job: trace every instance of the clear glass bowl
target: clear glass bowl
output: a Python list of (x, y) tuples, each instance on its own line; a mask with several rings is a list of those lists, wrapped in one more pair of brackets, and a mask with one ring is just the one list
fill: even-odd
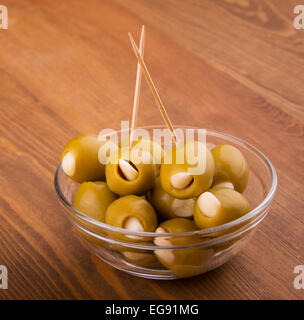
[[(64, 174), (60, 164), (57, 169), (54, 179), (55, 188), (64, 210), (74, 226), (77, 233), (95, 255), (115, 268), (137, 276), (153, 279), (172, 279), (189, 277), (204, 273), (218, 267), (233, 257), (246, 243), (259, 223), (265, 218), (269, 210), (277, 188), (277, 174), (269, 159), (259, 150), (245, 141), (223, 133), (207, 129), (207, 143), (210, 147), (221, 144), (232, 144), (241, 150), (248, 162), (250, 170), (249, 183), (244, 193), (253, 208), (249, 213), (242, 217), (229, 223), (213, 228), (193, 232), (177, 233), (156, 233), (134, 232), (104, 224), (88, 217), (80, 212), (72, 206), (73, 197), (79, 184), (73, 181)], [(126, 242), (121, 235), (130, 235), (143, 237), (145, 241), (137, 242)], [(168, 245), (164, 246), (158, 246), (154, 244), (155, 237), (169, 240)], [(144, 127), (151, 132), (153, 128), (164, 128), (161, 126)], [(184, 130), (191, 127), (178, 127)]]

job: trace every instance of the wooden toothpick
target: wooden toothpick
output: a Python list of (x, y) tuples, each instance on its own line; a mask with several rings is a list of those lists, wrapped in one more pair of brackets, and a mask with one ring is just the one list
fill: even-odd
[(178, 144), (177, 138), (174, 131), (174, 128), (169, 118), (161, 99), (154, 84), (149, 72), (141, 55), (139, 51), (131, 34), (132, 33), (128, 33), (133, 49), (137, 59), (141, 66), (146, 79), (149, 86), (151, 90), (157, 105), (164, 121), (170, 132), (172, 139), (175, 144)]
[[(133, 105), (132, 118), (131, 126), (130, 141), (130, 149), (132, 149), (134, 142), (134, 132), (137, 125), (138, 108), (139, 102), (140, 91), (142, 75), (142, 67), (140, 63), (138, 61), (137, 68), (136, 81), (135, 88)], [(140, 41), (139, 47), (139, 51), (142, 57), (144, 55), (145, 39), (145, 29), (144, 24), (142, 27)]]

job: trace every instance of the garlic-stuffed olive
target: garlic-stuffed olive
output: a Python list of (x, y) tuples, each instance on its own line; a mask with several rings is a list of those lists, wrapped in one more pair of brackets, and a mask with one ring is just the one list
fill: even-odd
[[(209, 248), (199, 247), (191, 248), (192, 245), (200, 242), (198, 236), (192, 235), (186, 235), (184, 236), (175, 236), (155, 237), (154, 244), (160, 247), (172, 247), (172, 249), (156, 249), (155, 254), (158, 260), (178, 278), (181, 278), (194, 276), (206, 271), (206, 264), (213, 255), (214, 250)], [(179, 233), (196, 231), (199, 229), (192, 220), (181, 218), (174, 218), (161, 223), (156, 230), (156, 233)], [(179, 246), (189, 246), (189, 248), (181, 249), (173, 249)]]
[(195, 205), (194, 214), (194, 220), (197, 226), (202, 229), (210, 228), (218, 226), (229, 222), (239, 218), (244, 215), (250, 211), (250, 207), (249, 203), (245, 197), (240, 193), (234, 190), (227, 188), (219, 188), (215, 187), (202, 194), (198, 197)]
[[(111, 203), (106, 213), (105, 222), (110, 225), (121, 228), (131, 231), (136, 232), (154, 232), (157, 226), (157, 216), (151, 204), (143, 197), (133, 195), (129, 195), (120, 198)], [(128, 234), (121, 234), (117, 232), (113, 232), (113, 236), (117, 237), (126, 241), (149, 241), (149, 238), (141, 237), (136, 235)]]
[(119, 148), (116, 153), (113, 154), (110, 160), (106, 165), (106, 180), (111, 191), (121, 196), (130, 195), (144, 195), (153, 187), (157, 174), (157, 168), (152, 156), (149, 152), (145, 151), (139, 152), (135, 147), (130, 151)]
[(106, 213), (109, 206), (112, 202), (119, 197), (110, 191), (106, 183), (102, 181), (97, 182), (85, 182), (80, 185), (77, 190), (75, 194), (73, 202), (73, 206), (79, 211), (83, 213), (89, 217), (96, 220), (100, 222), (104, 222)]
[[(160, 171), (161, 184), (164, 190), (173, 197), (180, 199), (188, 199), (196, 197), (209, 188), (212, 183), (214, 172), (214, 160), (211, 153), (203, 143), (195, 141), (185, 143), (181, 146), (174, 146), (165, 156)], [(199, 155), (195, 158), (195, 154)]]
[(72, 179), (77, 182), (81, 183), (85, 181), (105, 181), (105, 166), (99, 162), (98, 158), (98, 154), (99, 150), (103, 143), (104, 142), (99, 141), (97, 135), (89, 134), (91, 135), (80, 135), (75, 137), (66, 144), (62, 153), (61, 159), (62, 163), (61, 163), (63, 171)]
[(165, 219), (177, 218), (178, 217), (187, 218), (191, 218), (193, 215), (195, 202), (195, 198), (189, 199), (178, 199), (173, 197), (163, 190), (161, 184), (159, 176), (156, 180), (155, 184), (149, 195), (150, 202), (161, 217)]
[(215, 171), (213, 183), (213, 186), (234, 188), (237, 192), (243, 192), (248, 184), (249, 171), (247, 162), (240, 150), (235, 147), (231, 145), (219, 145), (212, 149), (211, 151), (215, 161)]

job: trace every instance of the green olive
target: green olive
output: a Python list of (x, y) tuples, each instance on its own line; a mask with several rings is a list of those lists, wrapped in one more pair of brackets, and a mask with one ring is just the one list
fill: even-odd
[[(106, 223), (111, 224), (116, 227), (125, 228), (132, 231), (154, 231), (157, 224), (157, 217), (153, 209), (144, 196), (140, 197), (131, 195), (120, 198), (114, 205), (114, 208), (110, 209), (106, 219)], [(135, 265), (142, 266), (150, 266), (156, 263), (156, 258), (153, 251), (133, 248), (121, 245), (114, 244), (115, 249), (120, 251), (126, 261)], [(111, 232), (112, 236), (120, 240), (131, 242), (136, 242), (140, 241), (143, 244), (151, 245), (151, 238), (143, 238), (131, 235), (123, 235), (116, 232)], [(121, 221), (119, 216), (121, 215), (120, 211), (125, 209), (126, 210)], [(151, 223), (151, 228), (144, 223)]]
[[(106, 164), (106, 180), (111, 191), (122, 196), (134, 194), (135, 195), (144, 195), (153, 187), (157, 173), (157, 168), (151, 157), (150, 153), (144, 152), (138, 156), (134, 151), (137, 148), (133, 148), (131, 153), (125, 156), (125, 151), (119, 148), (117, 152), (112, 157), (109, 163)], [(143, 154), (146, 156), (140, 158)], [(146, 157), (147, 163), (144, 162)]]
[(213, 185), (215, 186), (221, 183), (229, 182), (233, 184), (235, 190), (239, 192), (243, 192), (248, 184), (249, 172), (247, 161), (239, 149), (231, 145), (219, 145), (212, 149), (211, 151), (215, 161), (215, 172), (214, 176)]
[(75, 137), (67, 143), (63, 150), (61, 158), (62, 162), (62, 168), (65, 173), (72, 179), (77, 182), (81, 183), (85, 181), (105, 181), (105, 166), (98, 161), (98, 153), (100, 148), (103, 143), (98, 140), (98, 136), (90, 134), (91, 135), (82, 135)]
[[(179, 147), (174, 146), (165, 156), (160, 171), (161, 184), (164, 190), (174, 198), (185, 199), (195, 198), (210, 187), (212, 183), (214, 171), (214, 160), (211, 153), (203, 143), (196, 141), (188, 142)], [(195, 163), (195, 158), (191, 154), (197, 152), (198, 149), (201, 154), (200, 155), (199, 162)]]
[[(159, 249), (155, 250), (155, 254), (159, 261), (167, 268), (178, 278), (191, 277), (202, 273), (206, 271), (206, 264), (213, 255), (215, 250), (208, 248), (188, 248), (186, 249)], [(159, 225), (156, 231), (158, 233), (170, 233), (189, 232), (198, 230), (198, 229), (194, 222), (188, 219), (180, 218), (174, 218), (166, 221)], [(154, 243), (158, 246), (181, 246), (194, 244), (200, 240), (197, 236), (177, 236), (173, 237), (155, 237)]]
[(194, 213), (194, 220), (198, 227), (202, 229), (210, 228), (218, 226), (229, 222), (239, 218), (244, 215), (250, 211), (250, 206), (246, 198), (240, 193), (234, 190), (227, 188), (217, 188), (215, 187), (206, 192), (199, 196), (196, 202)]
[(73, 202), (73, 206), (79, 211), (91, 218), (101, 222), (105, 222), (105, 215), (108, 208), (111, 203), (119, 197), (112, 192), (111, 192), (108, 187), (106, 183), (102, 181), (96, 182), (85, 182), (80, 185), (75, 194)]
[(177, 199), (173, 197), (163, 190), (161, 185), (160, 178), (158, 177), (153, 188), (150, 193), (149, 198), (150, 202), (161, 217), (165, 219), (178, 218), (176, 217), (191, 218), (193, 215), (194, 207), (195, 203), (195, 199)]
[[(188, 219), (182, 218), (175, 218), (164, 221), (156, 228), (156, 233), (178, 233), (189, 232), (199, 230), (194, 221)], [(194, 236), (189, 237), (189, 236), (182, 237), (178, 236), (180, 237), (169, 237), (161, 238), (163, 237), (158, 237), (154, 240), (155, 244), (160, 245), (164, 245), (162, 241), (163, 240), (165, 240), (164, 244), (169, 245), (183, 245), (190, 244), (196, 241), (197, 240)]]
[[(137, 196), (133, 195), (129, 195), (120, 198), (114, 201), (109, 207), (106, 214), (105, 221), (108, 224), (117, 227), (126, 229), (131, 231), (140, 232), (154, 232), (157, 226), (157, 216), (151, 204), (146, 200), (142, 197)], [(141, 242), (151, 240), (148, 238), (141, 237), (134, 235), (123, 235), (113, 231), (113, 236), (122, 240), (132, 242)]]

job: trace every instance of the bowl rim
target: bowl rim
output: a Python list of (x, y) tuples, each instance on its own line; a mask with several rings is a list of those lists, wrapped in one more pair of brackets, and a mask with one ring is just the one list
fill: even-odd
[[(215, 227), (186, 232), (172, 233), (141, 232), (132, 231), (117, 227), (115, 227), (91, 218), (79, 211), (70, 204), (64, 196), (58, 181), (59, 173), (61, 169), (61, 162), (57, 168), (54, 177), (54, 186), (58, 196), (61, 201), (69, 210), (75, 214), (77, 218), (81, 219), (95, 227), (108, 230), (108, 231), (117, 232), (126, 235), (134, 235), (142, 237), (147, 237), (151, 238), (168, 236), (173, 237), (177, 237), (199, 235), (206, 235), (224, 231), (243, 223), (249, 221), (259, 213), (269, 206), (273, 199), (277, 190), (278, 180), (277, 174), (275, 169), (268, 157), (261, 151), (250, 143), (242, 139), (226, 133), (210, 129), (204, 129), (209, 136), (221, 138), (246, 147), (250, 151), (261, 158), (268, 168), (271, 176), (271, 185), (267, 194), (261, 203), (245, 215), (235, 220)], [(140, 129), (167, 128), (162, 125), (150, 125), (148, 126), (137, 127)], [(179, 125), (175, 125), (176, 129), (180, 128), (203, 129), (195, 126)], [(122, 130), (116, 130), (116, 132), (122, 132)]]

